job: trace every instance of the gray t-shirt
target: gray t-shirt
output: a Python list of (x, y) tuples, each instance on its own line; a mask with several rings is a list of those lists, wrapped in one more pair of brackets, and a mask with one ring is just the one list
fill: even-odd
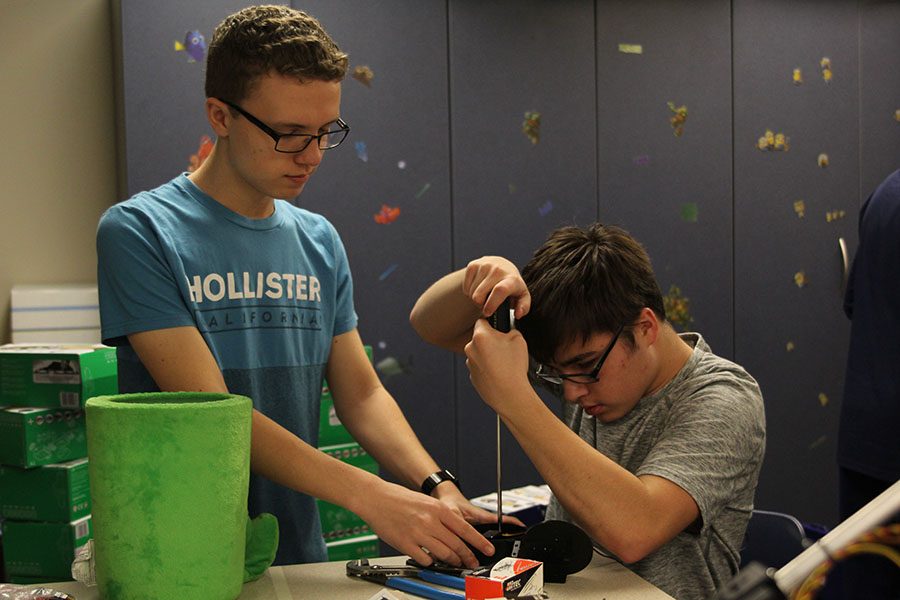
[[(584, 413), (578, 405), (566, 403), (563, 418), (582, 439), (635, 475), (655, 475), (673, 482), (690, 494), (700, 509), (700, 520), (654, 552), (629, 566), (636, 573), (679, 600), (706, 599), (738, 571), (741, 546), (751, 512), (765, 445), (765, 421), (762, 397), (757, 383), (743, 368), (714, 354), (698, 333), (686, 333), (679, 336), (693, 348), (692, 356), (675, 377), (655, 394), (642, 398), (630, 412), (616, 422), (605, 424)], [(554, 497), (547, 512), (547, 518), (573, 521)]]

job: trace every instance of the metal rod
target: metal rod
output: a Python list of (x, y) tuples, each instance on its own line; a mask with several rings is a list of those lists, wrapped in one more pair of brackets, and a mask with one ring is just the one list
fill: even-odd
[(497, 488), (497, 515), (498, 523), (497, 525), (498, 533), (502, 533), (502, 517), (503, 511), (502, 506), (502, 495), (501, 474), (502, 470), (501, 465), (501, 420), (499, 414), (497, 414), (496, 421), (496, 466)]

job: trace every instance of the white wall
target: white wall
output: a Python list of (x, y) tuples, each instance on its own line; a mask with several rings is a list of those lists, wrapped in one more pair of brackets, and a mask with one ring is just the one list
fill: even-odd
[(116, 201), (115, 129), (111, 14), (109, 0), (0, 0), (0, 80), (2, 87), (0, 94), (0, 342), (10, 342), (10, 288), (15, 284), (96, 282), (95, 228), (102, 211)]

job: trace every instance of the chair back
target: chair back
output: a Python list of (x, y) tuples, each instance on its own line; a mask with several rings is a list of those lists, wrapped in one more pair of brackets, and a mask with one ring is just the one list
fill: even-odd
[(806, 537), (804, 529), (800, 521), (791, 515), (778, 512), (762, 510), (754, 510), (749, 521), (741, 553), (741, 568), (753, 561), (757, 561), (767, 567), (780, 568), (802, 552), (810, 543)]

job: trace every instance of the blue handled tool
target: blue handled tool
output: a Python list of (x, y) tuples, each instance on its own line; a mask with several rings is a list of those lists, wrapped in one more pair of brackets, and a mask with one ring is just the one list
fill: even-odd
[(437, 572), (409, 565), (387, 566), (370, 564), (367, 558), (349, 561), (346, 565), (347, 576), (359, 578), (381, 584), (387, 587), (400, 590), (415, 595), (433, 600), (465, 600), (464, 594), (449, 591), (430, 586), (426, 582), (462, 590), (466, 589), (464, 578)]

